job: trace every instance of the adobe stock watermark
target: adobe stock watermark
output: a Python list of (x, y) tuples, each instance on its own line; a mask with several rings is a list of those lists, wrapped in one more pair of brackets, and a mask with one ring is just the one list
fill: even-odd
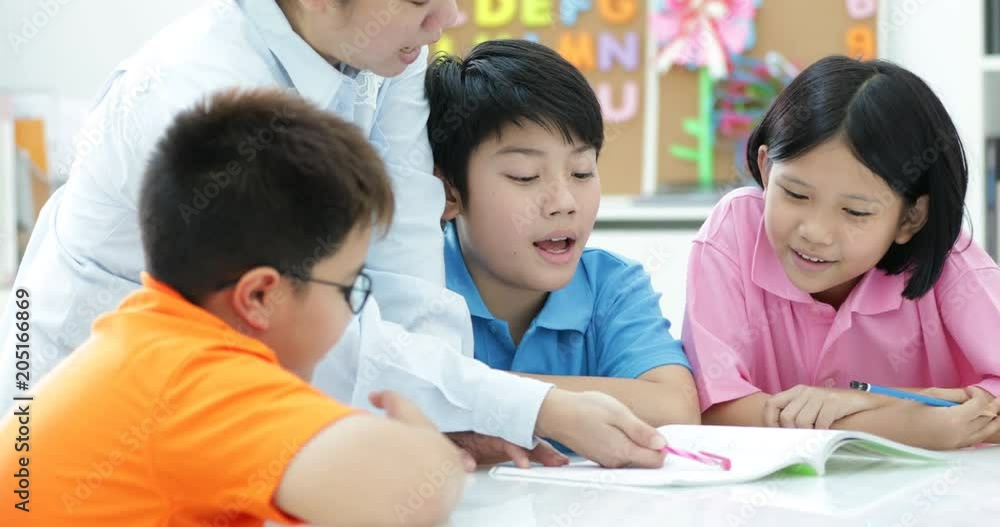
[[(899, 516), (897, 520), (889, 524), (877, 524), (883, 527), (914, 527), (925, 524), (920, 521), (921, 517), (932, 510), (935, 505), (949, 495), (956, 484), (963, 480), (969, 469), (966, 463), (962, 461), (956, 461), (951, 464), (948, 469), (935, 479), (929, 482), (916, 492), (905, 512)], [(872, 522), (867, 521), (865, 527), (876, 527)]]
[(424, 474), (424, 480), (415, 488), (410, 488), (406, 502), (402, 504), (398, 503), (393, 506), (393, 511), (397, 519), (401, 523), (405, 521), (425, 505), (427, 501), (434, 497), (451, 478), (455, 473), (464, 472), (461, 466), (446, 460), (439, 468)]
[[(203, 187), (194, 190), (191, 203), (182, 203), (177, 207), (185, 224), (190, 224), (191, 216), (196, 216), (209, 206), (210, 202), (224, 189), (231, 183), (233, 177), (239, 176), (245, 166), (236, 160), (230, 160), (223, 171), (212, 172), (208, 177), (212, 180), (205, 183)], [(275, 140), (277, 135), (285, 131), (288, 120), (294, 118), (296, 114), (289, 108), (285, 107), (279, 110), (274, 110), (268, 127), (259, 129), (253, 134), (246, 137), (237, 147), (237, 152), (243, 157), (246, 164), (253, 163), (256, 159), (259, 152), (269, 147)]]
[(207, 527), (227, 527), (237, 521), (242, 524), (253, 502), (272, 501), (268, 495), (269, 483), (277, 480), (285, 471), (294, 455), (298, 452), (299, 448), (289, 440), (285, 440), (280, 451), (266, 466), (262, 466), (247, 478), (246, 490), (235, 494), (226, 503), (220, 504), (218, 513), (208, 521), (203, 520), (200, 525)]
[[(911, 361), (926, 356), (926, 347), (925, 342), (937, 342), (947, 337), (947, 330), (937, 318), (933, 318), (922, 325), (922, 331), (907, 341), (906, 345), (895, 347), (889, 352), (888, 358), (894, 373), (900, 373)], [(946, 292), (941, 294), (941, 302), (940, 309), (941, 313), (961, 313), (967, 310), (966, 304), (973, 298), (979, 298), (983, 294), (984, 286), (980, 280), (969, 279), (959, 281)]]
[(55, 18), (62, 12), (62, 8), (74, 0), (40, 0), (37, 5), (37, 9), (31, 14), (22, 18), (21, 25), (18, 32), (8, 32), (7, 39), (15, 53), (20, 53), (27, 44), (33, 39)]
[(901, 214), (908, 213), (912, 204), (904, 201), (906, 196), (913, 194), (913, 188), (917, 185), (921, 177), (926, 177), (927, 172), (936, 165), (945, 161), (949, 152), (959, 146), (958, 138), (954, 133), (942, 130), (938, 130), (935, 138), (930, 147), (915, 153), (901, 164), (902, 175), (895, 178), (882, 179), (889, 187), (879, 192), (874, 197), (875, 202), (867, 209), (871, 216), (857, 218), (853, 224), (848, 225), (847, 230), (846, 242), (850, 244), (855, 243), (867, 233), (872, 219), (901, 203)]
[(558, 207), (556, 203), (568, 194), (571, 201), (578, 202), (577, 198), (574, 194), (572, 189), (568, 188), (570, 184), (561, 178), (554, 178), (547, 181), (540, 192), (534, 193), (526, 202), (522, 209), (511, 213), (511, 221), (517, 233), (522, 233), (537, 220), (544, 215), (547, 208)]
[(612, 471), (601, 471), (596, 478), (588, 482), (586, 486), (581, 489), (581, 499), (570, 503), (564, 512), (550, 514), (543, 527), (572, 527), (579, 519), (583, 517), (588, 506), (596, 502), (610, 487), (614, 487), (619, 483), (617, 475)]
[(372, 19), (355, 27), (355, 33), (351, 43), (341, 43), (341, 56), (345, 62), (351, 63), (355, 56), (370, 45), (373, 40), (377, 39), (389, 24), (394, 16), (399, 14), (402, 10), (401, 0), (389, 0), (385, 8), (377, 10), (369, 10), (368, 14)]
[[(128, 116), (138, 108), (143, 98), (159, 85), (163, 83), (164, 77), (162, 67), (157, 64), (138, 71), (131, 71), (117, 81), (130, 83), (113, 106), (106, 106), (100, 111), (91, 112), (88, 119), (74, 136), (73, 150), (67, 158), (56, 163), (53, 169), (59, 181), (67, 181), (73, 171), (89, 156), (100, 148), (118, 123), (126, 121)], [(135, 79), (132, 75), (141, 75)]]
[(884, 34), (891, 29), (898, 29), (907, 23), (928, 0), (904, 0), (901, 2), (894, 2), (887, 15), (880, 19), (878, 23), (880, 34)]
[(77, 484), (72, 493), (64, 492), (61, 497), (61, 501), (67, 512), (71, 514), (114, 474), (115, 470), (125, 462), (127, 454), (136, 452), (148, 442), (152, 433), (157, 429), (160, 424), (176, 412), (177, 408), (169, 400), (159, 399), (147, 416), (138, 423), (123, 431), (119, 437), (119, 446), (108, 452), (105, 458), (91, 463), (92, 470), (85, 475), (76, 479)]

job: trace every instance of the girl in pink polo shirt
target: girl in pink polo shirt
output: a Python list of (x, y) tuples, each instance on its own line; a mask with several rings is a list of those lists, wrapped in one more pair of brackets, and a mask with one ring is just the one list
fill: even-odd
[[(722, 199), (699, 232), (691, 252), (683, 342), (695, 371), (705, 424), (857, 429), (926, 448), (947, 449), (1000, 440), (1000, 399), (1000, 303), (1000, 268), (961, 228), (968, 175), (962, 144), (942, 103), (920, 78), (893, 63), (828, 57), (805, 69), (777, 98), (749, 139), (746, 156), (750, 171), (761, 188), (738, 189)], [(917, 391), (962, 403), (951, 407), (935, 407), (848, 389), (851, 380)]]

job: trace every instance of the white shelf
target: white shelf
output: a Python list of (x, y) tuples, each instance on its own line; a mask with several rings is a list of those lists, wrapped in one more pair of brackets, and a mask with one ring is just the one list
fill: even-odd
[(710, 198), (689, 200), (681, 196), (669, 196), (646, 198), (639, 198), (628, 196), (603, 196), (597, 217), (597, 222), (702, 222), (706, 220), (716, 202)]
[(992, 55), (985, 55), (983, 58), (983, 71), (988, 73), (991, 72), (995, 72), (1000, 73), (1000, 55), (994, 54)]

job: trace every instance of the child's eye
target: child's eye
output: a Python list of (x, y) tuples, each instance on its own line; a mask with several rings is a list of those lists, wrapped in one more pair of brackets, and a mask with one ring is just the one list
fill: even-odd
[(533, 176), (521, 177), (520, 176), (506, 175), (507, 178), (519, 183), (528, 183), (538, 179), (537, 175)]
[(803, 200), (807, 199), (807, 196), (795, 193), (791, 191), (786, 188), (782, 187), (782, 188), (787, 195), (793, 199), (799, 200)]
[(573, 178), (574, 177), (582, 180), (591, 178), (595, 175), (594, 174), (593, 172), (576, 172), (572, 173)]
[(865, 217), (870, 216), (873, 214), (872, 213), (860, 211), (849, 209), (843, 209), (850, 215), (856, 217)]

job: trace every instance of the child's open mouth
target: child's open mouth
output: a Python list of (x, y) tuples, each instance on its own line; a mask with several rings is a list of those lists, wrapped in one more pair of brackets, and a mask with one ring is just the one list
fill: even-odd
[(567, 237), (561, 237), (533, 242), (535, 246), (543, 250), (557, 254), (561, 254), (568, 251), (571, 248), (575, 241)]
[(541, 257), (552, 264), (563, 264), (567, 263), (571, 260), (576, 240), (572, 237), (568, 236), (559, 236), (532, 242)]
[(792, 251), (796, 256), (796, 262), (801, 269), (808, 271), (820, 271), (824, 270), (836, 262), (834, 261), (827, 260), (792, 249)]

